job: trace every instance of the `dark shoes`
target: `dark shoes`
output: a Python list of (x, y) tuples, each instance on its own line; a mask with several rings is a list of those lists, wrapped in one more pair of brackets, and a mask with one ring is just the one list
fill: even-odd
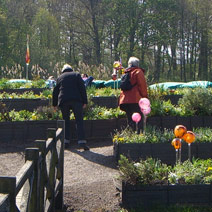
[[(80, 149), (84, 149), (84, 151), (87, 151), (91, 149), (86, 145), (86, 140), (79, 140), (78, 143), (78, 148)], [(66, 139), (64, 139), (64, 148), (66, 149), (70, 147), (70, 140)]]
[(64, 139), (64, 147), (65, 149), (69, 148), (70, 144), (70, 140), (66, 139)]
[(87, 151), (91, 149), (85, 144), (87, 143), (78, 143), (78, 148), (80, 149), (84, 149), (84, 151)]
[(70, 144), (69, 143), (65, 143), (65, 144), (64, 148), (67, 149), (69, 148)]

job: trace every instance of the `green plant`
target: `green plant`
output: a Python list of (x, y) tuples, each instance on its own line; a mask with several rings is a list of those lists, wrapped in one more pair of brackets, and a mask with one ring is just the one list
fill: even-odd
[(196, 138), (195, 142), (201, 143), (205, 142), (203, 143), (208, 143), (212, 142), (212, 129), (210, 128), (195, 128), (194, 127), (193, 132), (195, 132)]
[[(129, 128), (127, 128), (120, 130), (116, 130), (114, 134), (113, 135), (113, 142), (120, 143), (170, 143), (170, 145), (172, 140), (175, 136), (173, 130), (165, 129), (162, 130), (157, 128), (154, 126), (147, 125), (146, 131), (145, 134), (141, 133), (142, 134), (137, 134), (137, 132), (133, 131)], [(198, 143), (208, 143), (212, 142), (212, 128), (207, 128), (201, 127), (199, 128), (193, 128), (192, 132), (194, 132), (196, 137), (195, 142)], [(184, 142), (183, 139), (182, 142)]]
[(31, 83), (31, 87), (34, 88), (45, 88), (46, 87), (45, 80), (43, 79), (39, 79), (37, 80), (33, 80)]
[(1, 120), (6, 121), (11, 121), (12, 119), (10, 116), (9, 112), (5, 104), (3, 104), (0, 100), (0, 121), (3, 121)]
[(212, 181), (212, 159), (204, 160), (197, 159), (193, 159), (191, 163), (189, 160), (182, 163), (179, 163), (172, 167), (162, 163), (159, 159), (148, 158), (145, 160), (141, 160), (136, 163), (127, 159), (124, 155), (120, 155), (119, 165), (120, 175), (120, 179), (133, 185), (138, 184), (150, 185), (157, 184), (169, 184), (167, 183), (176, 184), (210, 184)]
[[(36, 120), (55, 120), (62, 119), (62, 114), (60, 110), (55, 110), (54, 107), (50, 106), (42, 106), (36, 109), (32, 112), (24, 110), (18, 111), (13, 110), (9, 112), (7, 109), (5, 104), (1, 104), (3, 105), (0, 105), (0, 110), (2, 111), (0, 117), (0, 121), (15, 121)], [(84, 113), (84, 120), (90, 120), (105, 119), (109, 119), (125, 117), (125, 112), (121, 111), (119, 108), (115, 109), (111, 109), (99, 107), (95, 107), (93, 108), (89, 108), (91, 109)], [(75, 119), (73, 113), (71, 113), (70, 118), (71, 119)]]
[(184, 107), (185, 111), (185, 113), (189, 114), (200, 115), (212, 115), (212, 94), (210, 91), (210, 90), (202, 88), (198, 88), (194, 89), (189, 89), (183, 96), (179, 101), (178, 104), (183, 107)]
[(54, 107), (50, 106), (52, 107), (45, 106), (44, 107), (40, 107), (36, 110), (34, 112), (32, 115), (33, 116), (34, 114), (34, 120), (53, 120), (62, 119), (62, 115), (60, 111), (59, 110), (55, 110)]
[(176, 115), (181, 116), (185, 115), (185, 113), (182, 107), (181, 108), (172, 104), (170, 100), (166, 101), (162, 100), (152, 100), (151, 103), (151, 111), (150, 116), (178, 116)]
[(45, 80), (43, 79), (31, 80), (26, 83), (27, 82), (9, 82), (9, 80), (5, 78), (1, 78), (3, 79), (0, 79), (0, 89), (11, 89), (28, 88), (44, 88), (46, 87)]
[(117, 130), (113, 136), (113, 142), (122, 143), (170, 143), (173, 138), (174, 135), (172, 130), (168, 130), (168, 129), (161, 130), (157, 128), (154, 126), (147, 125), (146, 129), (145, 134), (141, 133), (142, 134), (136, 134), (138, 133), (133, 131), (129, 128), (127, 128), (120, 131)]
[(168, 182), (168, 173), (170, 169), (170, 167), (165, 164), (163, 164), (158, 160), (151, 158), (146, 159), (148, 160), (141, 160), (140, 162), (136, 163), (128, 160), (125, 156), (121, 155), (120, 157), (119, 164), (119, 168), (121, 175), (120, 174), (120, 179), (133, 185), (138, 184), (152, 184), (150, 185), (157, 184), (167, 184)]
[(119, 90), (121, 89), (114, 89), (110, 87), (100, 88), (98, 89), (93, 86), (92, 86), (88, 88), (87, 87), (87, 92), (88, 96), (94, 97), (103, 96), (114, 96), (118, 97), (119, 96), (121, 91)]
[(51, 99), (52, 97), (52, 91), (47, 89), (48, 90), (45, 90), (39, 94), (34, 94), (34, 92), (32, 91), (27, 91), (21, 94), (18, 94), (14, 92), (12, 93), (5, 93), (7, 92), (0, 93), (0, 98), (3, 99), (22, 99), (20, 98), (27, 99)]
[(84, 114), (84, 119), (87, 120), (105, 119), (119, 118), (126, 117), (125, 112), (122, 111), (118, 108), (112, 109), (114, 108), (109, 108), (97, 106), (93, 106), (95, 107), (87, 107)]
[(180, 163), (175, 166), (169, 174), (169, 182), (173, 184), (210, 184), (212, 181), (212, 159), (205, 160), (201, 160), (197, 159), (195, 160), (193, 159), (191, 163), (189, 160), (188, 160), (184, 162), (181, 165)]

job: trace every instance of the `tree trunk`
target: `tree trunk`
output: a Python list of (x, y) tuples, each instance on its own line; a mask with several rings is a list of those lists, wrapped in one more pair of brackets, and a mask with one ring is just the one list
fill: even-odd
[(154, 80), (157, 82), (159, 82), (160, 77), (161, 65), (161, 47), (162, 47), (159, 43), (158, 48), (155, 53), (155, 65)]

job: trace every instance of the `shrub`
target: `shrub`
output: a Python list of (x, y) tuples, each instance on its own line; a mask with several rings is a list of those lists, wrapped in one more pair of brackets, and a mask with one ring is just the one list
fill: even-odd
[(210, 90), (202, 88), (198, 88), (194, 89), (191, 89), (187, 90), (187, 91), (179, 101), (178, 104), (184, 108), (185, 109), (185, 113), (189, 115), (189, 114), (200, 115), (211, 115), (212, 113), (212, 94), (210, 91)]
[(161, 161), (157, 159), (149, 158), (136, 163), (126, 158), (125, 156), (121, 155), (119, 161), (120, 179), (133, 185), (138, 184), (150, 185), (161, 184), (169, 184), (167, 183), (176, 184), (210, 184), (212, 181), (212, 159), (204, 160), (195, 159), (191, 162), (188, 160), (182, 163), (179, 163), (172, 167), (165, 164), (161, 163)]

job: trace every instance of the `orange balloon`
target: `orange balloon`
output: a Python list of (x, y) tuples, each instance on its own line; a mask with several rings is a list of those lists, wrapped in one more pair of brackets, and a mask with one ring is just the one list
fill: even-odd
[(195, 140), (195, 134), (191, 131), (187, 131), (184, 135), (182, 139), (186, 142), (190, 144), (194, 142)]
[(174, 129), (174, 131), (175, 137), (180, 138), (182, 138), (185, 133), (187, 132), (187, 128), (185, 126), (181, 125), (177, 125)]
[(173, 145), (176, 150), (177, 150), (181, 148), (181, 140), (178, 138), (174, 138), (171, 143), (172, 145), (172, 147)]

